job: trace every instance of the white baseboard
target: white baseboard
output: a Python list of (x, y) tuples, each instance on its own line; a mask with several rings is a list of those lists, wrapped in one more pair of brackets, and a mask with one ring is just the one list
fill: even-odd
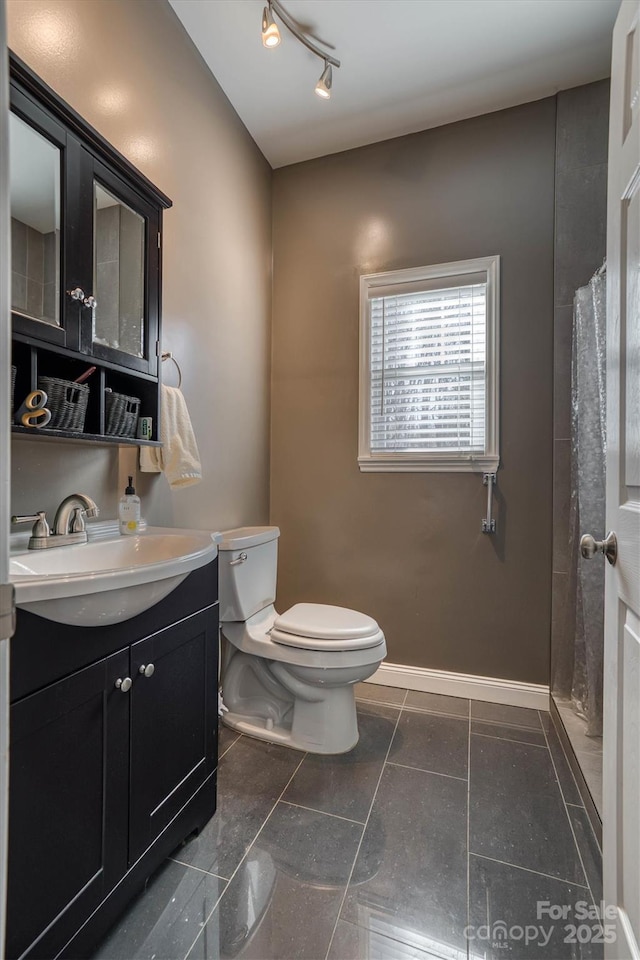
[(549, 711), (549, 686), (518, 681), (470, 675), (384, 662), (367, 682), (419, 691), (480, 700), (496, 703)]

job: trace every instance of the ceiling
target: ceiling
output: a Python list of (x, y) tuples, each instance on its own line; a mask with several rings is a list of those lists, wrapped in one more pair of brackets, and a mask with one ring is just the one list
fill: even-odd
[(279, 24), (283, 42), (275, 49), (264, 49), (261, 40), (262, 0), (170, 0), (172, 6), (271, 166), (278, 167), (538, 99), (609, 75), (611, 35), (620, 0), (283, 0), (284, 7), (316, 40), (325, 41), (328, 51), (343, 63), (334, 73), (333, 95), (329, 101), (320, 100), (312, 91), (324, 65)]

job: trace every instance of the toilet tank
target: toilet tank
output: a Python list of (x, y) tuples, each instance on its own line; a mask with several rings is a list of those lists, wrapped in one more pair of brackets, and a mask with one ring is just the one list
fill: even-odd
[(219, 564), (220, 622), (243, 621), (275, 602), (277, 571), (277, 542), (280, 532), (278, 527), (241, 527), (222, 532), (223, 541), (218, 545)]

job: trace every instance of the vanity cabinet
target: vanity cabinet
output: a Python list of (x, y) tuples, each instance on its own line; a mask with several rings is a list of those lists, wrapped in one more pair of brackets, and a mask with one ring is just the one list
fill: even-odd
[(217, 678), (218, 640), (217, 561), (195, 572), (154, 608), (130, 620), (100, 628), (68, 627), (18, 610), (18, 627), (12, 643), (12, 671), (16, 696), (11, 706), (9, 859), (6, 957), (11, 958), (87, 957), (148, 877), (188, 834), (202, 827), (215, 812), (215, 772), (217, 764)]
[[(74, 431), (88, 439), (107, 438), (103, 409), (105, 390), (117, 390), (142, 401), (141, 415), (158, 420), (158, 370), (160, 347), (162, 213), (172, 202), (17, 58), (11, 54), (10, 177), (12, 267), (11, 298), (14, 348), (12, 364), (16, 367), (15, 406), (38, 385), (38, 374), (73, 381), (92, 365), (100, 367), (88, 383), (94, 397), (87, 428)], [(17, 427), (35, 435), (37, 428)], [(107, 381), (114, 375), (117, 382), (113, 387)]]

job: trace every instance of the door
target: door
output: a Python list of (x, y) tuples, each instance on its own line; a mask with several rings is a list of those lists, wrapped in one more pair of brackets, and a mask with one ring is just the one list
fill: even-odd
[(133, 645), (131, 653), (131, 674), (133, 681), (131, 696), (131, 781), (129, 863), (133, 864), (215, 769), (217, 761), (217, 681), (218, 609), (217, 605)]
[(9, 567), (8, 558), (10, 502), (10, 432), (9, 399), (10, 312), (9, 263), (10, 252), (9, 215), (8, 125), (9, 115), (8, 104), (9, 94), (5, 12), (5, 0), (0, 0), (0, 957), (5, 956), (4, 949), (8, 796), (9, 673), (9, 638), (13, 632), (13, 615), (15, 610), (12, 591), (9, 585)]
[(129, 691), (117, 681), (128, 676), (129, 650), (108, 657), (12, 704), (11, 711), (9, 853), (6, 958), (55, 956), (126, 870), (127, 859)]
[(606, 949), (610, 958), (640, 957), (640, 489), (640, 1), (623, 0), (614, 31), (611, 98), (608, 197), (607, 272), (607, 527), (617, 534), (618, 549), (616, 566), (607, 564), (605, 595), (604, 754), (604, 893), (617, 929), (617, 941)]

